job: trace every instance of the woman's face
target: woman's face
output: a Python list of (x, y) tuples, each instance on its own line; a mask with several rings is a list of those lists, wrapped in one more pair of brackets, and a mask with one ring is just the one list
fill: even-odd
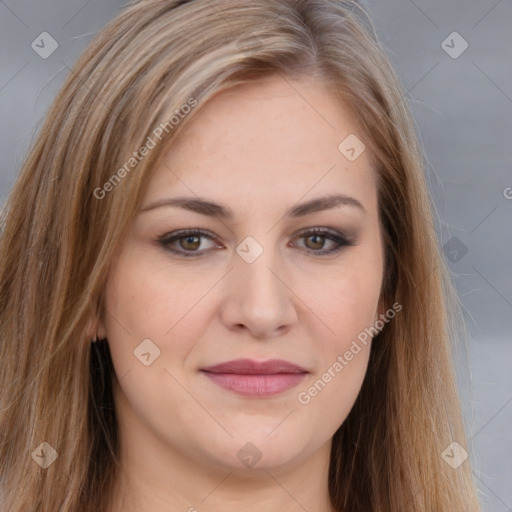
[[(107, 336), (117, 377), (115, 400), (122, 438), (132, 457), (194, 462), (206, 467), (240, 471), (286, 468), (321, 453), (328, 457), (331, 437), (346, 418), (360, 390), (368, 362), (370, 339), (360, 334), (373, 325), (382, 311), (378, 306), (383, 273), (383, 249), (378, 216), (376, 182), (369, 155), (357, 141), (358, 130), (352, 118), (319, 83), (307, 80), (293, 81), (273, 78), (222, 92), (200, 110), (166, 154), (151, 181), (139, 213), (108, 278), (101, 332)], [(342, 194), (342, 199), (322, 204), (320, 199)]]

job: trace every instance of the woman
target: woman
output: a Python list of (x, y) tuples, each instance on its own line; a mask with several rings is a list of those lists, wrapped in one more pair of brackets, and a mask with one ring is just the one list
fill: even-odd
[(398, 81), (384, 53), (355, 3), (322, 0), (241, 2), (196, 0), (187, 2), (147, 0), (130, 5), (98, 35), (74, 67), (58, 95), (6, 205), (0, 248), (2, 391), (0, 470), (4, 510), (65, 511), (261, 510), (478, 512), (450, 354), (456, 308), (454, 294), (438, 248), (414, 125)]

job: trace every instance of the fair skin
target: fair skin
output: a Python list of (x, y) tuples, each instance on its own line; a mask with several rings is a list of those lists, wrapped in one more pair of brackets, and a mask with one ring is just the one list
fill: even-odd
[[(305, 79), (294, 81), (273, 77), (219, 94), (201, 109), (172, 146), (153, 175), (133, 227), (110, 274), (106, 285), (104, 318), (98, 329), (108, 340), (116, 374), (114, 392), (121, 445), (120, 457), (124, 470), (117, 488), (117, 501), (110, 512), (228, 511), (331, 511), (327, 484), (331, 439), (352, 408), (367, 370), (370, 341), (337, 372), (331, 369), (363, 330), (372, 325), (384, 310), (378, 306), (383, 275), (383, 247), (379, 223), (375, 177), (367, 150), (351, 162), (337, 148), (348, 135), (360, 133), (351, 115), (332, 98), (322, 84)], [(282, 359), (302, 367), (301, 381), (289, 388), (270, 395), (245, 395), (221, 386), (201, 369), (233, 359)], [(177, 196), (212, 201), (232, 210), (232, 219), (209, 215), (162, 203)], [(301, 203), (336, 193), (356, 199), (361, 205), (344, 204), (294, 217), (284, 213)], [(321, 255), (338, 244), (326, 235), (302, 234), (308, 228), (321, 228), (344, 235), (353, 243), (332, 254)], [(187, 234), (165, 246), (157, 239), (181, 229), (204, 230), (214, 238)], [(145, 345), (146, 361), (157, 346), (161, 355), (146, 367), (133, 353), (145, 338), (155, 345)], [(240, 255), (255, 254), (255, 247), (241, 242), (251, 236), (264, 251), (250, 263)], [(326, 385), (305, 403), (304, 394), (321, 378)], [(171, 248), (193, 256), (173, 254)], [(331, 368), (330, 377), (321, 377)]]

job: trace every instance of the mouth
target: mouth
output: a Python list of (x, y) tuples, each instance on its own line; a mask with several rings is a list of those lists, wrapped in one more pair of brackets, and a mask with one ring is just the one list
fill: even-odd
[(245, 359), (237, 359), (201, 369), (202, 373), (216, 384), (225, 389), (244, 396), (254, 396), (261, 397), (279, 394), (292, 388), (299, 384), (309, 372), (303, 368), (287, 361), (275, 359), (261, 362)]

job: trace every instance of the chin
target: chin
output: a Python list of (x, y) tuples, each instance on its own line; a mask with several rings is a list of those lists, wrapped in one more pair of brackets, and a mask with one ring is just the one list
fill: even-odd
[(272, 427), (264, 432), (260, 429), (249, 428), (232, 431), (233, 439), (224, 433), (214, 439), (209, 436), (209, 444), (204, 446), (204, 438), (194, 444), (198, 447), (202, 446), (201, 451), (207, 452), (207, 457), (226, 470), (244, 473), (271, 470), (285, 470), (289, 467), (292, 467), (311, 452), (318, 448), (317, 443), (312, 447), (305, 443), (306, 432), (283, 429), (278, 433), (276, 427), (282, 419), (273, 423)]

